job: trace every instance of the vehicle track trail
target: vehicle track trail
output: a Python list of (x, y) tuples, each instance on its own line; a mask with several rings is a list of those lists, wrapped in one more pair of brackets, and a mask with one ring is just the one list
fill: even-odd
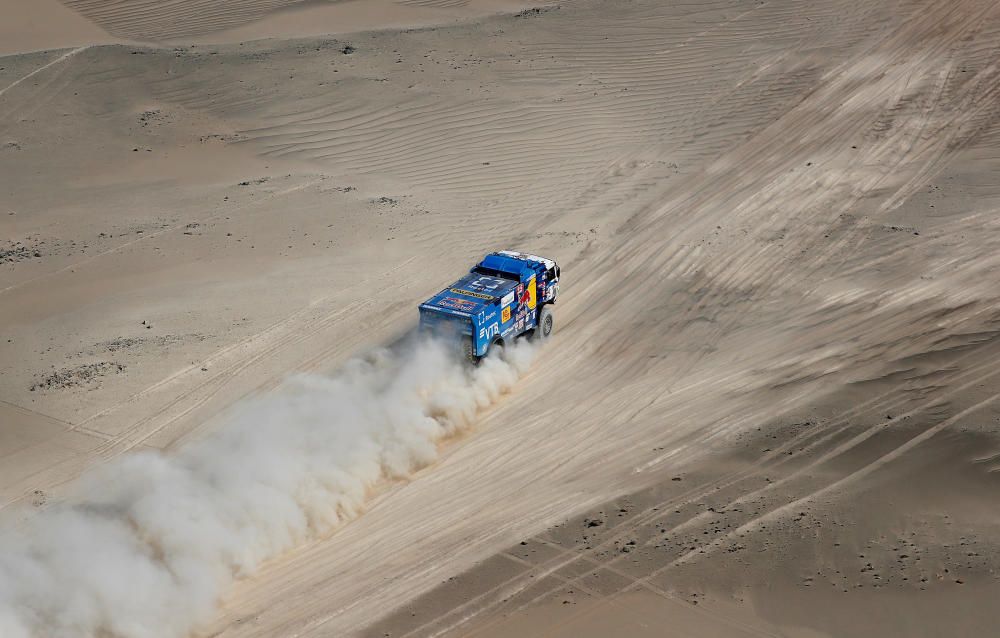
[[(607, 570), (620, 576), (629, 583), (619, 594), (640, 588), (674, 601), (678, 598), (651, 582), (673, 567), (695, 560), (765, 522), (779, 517), (864, 476), (970, 414), (997, 400), (994, 395), (908, 438), (905, 443), (848, 474), (811, 485), (801, 479), (824, 473), (817, 470), (844, 456), (876, 434), (884, 434), (889, 423), (881, 421), (851, 437), (857, 422), (873, 414), (893, 413), (896, 425), (949, 401), (951, 397), (996, 376), (991, 356), (977, 349), (952, 360), (959, 372), (948, 376), (946, 392), (936, 393), (921, 405), (911, 406), (911, 399), (895, 389), (882, 393), (836, 416), (820, 428), (804, 429), (763, 454), (744, 468), (655, 502), (642, 510), (631, 512), (601, 542), (588, 545), (587, 551), (552, 540), (544, 534), (530, 540), (550, 547), (555, 555), (543, 562), (527, 562), (509, 554), (504, 555), (525, 567), (523, 571), (488, 590), (471, 597), (442, 616), (410, 630), (403, 636), (444, 635), (455, 631), (481, 614), (489, 616), (493, 610), (502, 606), (505, 615), (515, 614), (568, 589), (586, 590), (591, 570)], [(665, 527), (674, 536), (703, 528), (721, 512), (736, 511), (762, 499), (762, 495), (781, 493), (788, 486), (792, 493), (808, 484), (808, 493), (796, 497), (780, 496), (761, 515), (743, 522), (740, 526), (701, 545), (696, 545), (669, 564), (638, 579), (615, 566), (630, 559), (617, 551), (638, 529)], [(535, 592), (513, 607), (507, 602), (549, 576), (555, 578), (551, 588)], [(559, 573), (581, 562), (588, 567), (573, 578)], [(758, 489), (746, 491), (748, 485), (759, 484), (762, 476), (783, 475)], [(965, 369), (958, 366), (971, 357), (980, 362)], [(694, 505), (708, 501), (718, 504), (707, 511)], [(615, 599), (596, 595), (603, 605), (615, 605)], [(678, 519), (679, 508), (696, 511)], [(726, 492), (735, 490), (738, 496), (726, 500)], [(476, 627), (479, 632), (489, 628), (489, 624)], [(896, 412), (901, 406), (909, 406), (905, 412)], [(599, 613), (599, 606), (587, 613)], [(795, 464), (783, 471), (784, 464)], [(605, 554), (612, 558), (596, 558)]]
[(0, 90), (0, 97), (23, 82), (39, 74), (56, 65), (60, 64), (86, 50), (90, 47), (83, 46), (72, 49), (30, 72), (7, 85)]

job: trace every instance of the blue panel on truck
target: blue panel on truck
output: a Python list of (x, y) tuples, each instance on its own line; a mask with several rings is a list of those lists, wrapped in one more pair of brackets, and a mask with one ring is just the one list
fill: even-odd
[(480, 267), (505, 273), (509, 273), (521, 280), (527, 279), (534, 271), (530, 266), (528, 262), (505, 255), (495, 253), (486, 256), (480, 264)]
[(471, 315), (479, 312), (484, 306), (488, 305), (501, 298), (516, 287), (518, 282), (506, 279), (476, 274), (469, 274), (462, 278), (427, 301), (424, 305), (455, 310)]

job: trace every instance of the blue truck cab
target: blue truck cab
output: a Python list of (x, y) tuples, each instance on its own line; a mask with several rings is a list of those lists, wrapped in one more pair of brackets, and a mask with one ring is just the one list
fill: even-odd
[(535, 339), (546, 339), (554, 329), (551, 307), (557, 299), (560, 270), (555, 261), (534, 255), (505, 250), (489, 254), (466, 275), (438, 293), (419, 306), (421, 332), (432, 334), (460, 345), (464, 356), (474, 362), (486, 356), (494, 345), (502, 346), (521, 336), (530, 336)]

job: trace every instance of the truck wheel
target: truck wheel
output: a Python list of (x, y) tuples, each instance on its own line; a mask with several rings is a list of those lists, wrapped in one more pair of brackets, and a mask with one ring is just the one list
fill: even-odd
[(540, 310), (537, 326), (533, 332), (532, 337), (533, 341), (541, 341), (547, 339), (552, 333), (554, 326), (553, 314), (547, 305)]

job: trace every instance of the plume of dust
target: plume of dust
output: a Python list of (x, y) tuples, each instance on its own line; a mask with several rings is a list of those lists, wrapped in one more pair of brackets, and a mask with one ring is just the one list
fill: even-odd
[(534, 346), (522, 342), (472, 368), (459, 364), (442, 345), (425, 341), (402, 355), (385, 350), (351, 361), (334, 377), (303, 375), (291, 378), (279, 391), (249, 403), (216, 432), (169, 455), (157, 452), (133, 452), (85, 474), (66, 503), (54, 505), (15, 527), (0, 531), (0, 635), (4, 638), (172, 638), (190, 635), (212, 619), (218, 600), (233, 580), (251, 573), (263, 562), (360, 514), (368, 491), (378, 480), (401, 478), (436, 460), (441, 438), (472, 426), (476, 413), (507, 392), (532, 361)]

